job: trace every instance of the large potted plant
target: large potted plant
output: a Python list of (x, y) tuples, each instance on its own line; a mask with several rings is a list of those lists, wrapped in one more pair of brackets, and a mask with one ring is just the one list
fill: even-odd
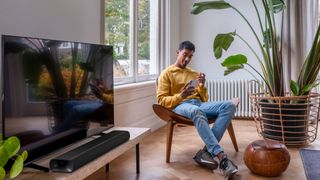
[(6, 172), (4, 168), (6, 166), (9, 170), (8, 164), (10, 163), (8, 163), (10, 159), (13, 160), (13, 164), (10, 168), (9, 178), (14, 178), (20, 174), (23, 169), (23, 164), (26, 159), (27, 159), (28, 153), (24, 150), (21, 154), (17, 154), (20, 148), (20, 142), (18, 138), (14, 136), (10, 137), (9, 138), (5, 140), (2, 138), (2, 134), (0, 134), (0, 180), (4, 179), (6, 175)]
[[(245, 55), (241, 54), (232, 55), (224, 59), (221, 65), (226, 68), (224, 75), (227, 75), (241, 68), (250, 72), (254, 71), (259, 77), (254, 76), (257, 80), (262, 79), (264, 83), (259, 86), (263, 88), (264, 93), (258, 94), (251, 95), (253, 109), (256, 113), (255, 120), (262, 122), (258, 128), (259, 132), (266, 138), (278, 140), (288, 144), (304, 144), (314, 140), (316, 135), (316, 131), (311, 137), (309, 133), (309, 124), (314, 123), (317, 131), (317, 124), (319, 105), (319, 98), (318, 94), (311, 93), (311, 89), (319, 84), (316, 82), (320, 67), (320, 25), (317, 29), (315, 37), (311, 49), (302, 66), (297, 80), (290, 80), (290, 86), (291, 92), (285, 93), (285, 87), (283, 68), (283, 59), (285, 51), (283, 51), (283, 40), (282, 36), (283, 28), (283, 14), (285, 10), (285, 4), (283, 0), (261, 0), (263, 9), (259, 9), (254, 0), (251, 1), (255, 10), (260, 27), (256, 30), (241, 11), (226, 1), (221, 0), (219, 1), (211, 1), (194, 3), (191, 14), (198, 14), (206, 10), (214, 9), (215, 10), (232, 9), (241, 16), (249, 27), (253, 35), (257, 41), (261, 52), (261, 56), (258, 55), (257, 50), (253, 47), (240, 35), (235, 31), (216, 35), (213, 45), (214, 54), (217, 59), (221, 58), (223, 51), (227, 51), (230, 46), (236, 37), (243, 41), (245, 45), (249, 47), (259, 62), (262, 72), (259, 72), (256, 67), (250, 65)], [(277, 26), (276, 15), (280, 12), (280, 26)]]

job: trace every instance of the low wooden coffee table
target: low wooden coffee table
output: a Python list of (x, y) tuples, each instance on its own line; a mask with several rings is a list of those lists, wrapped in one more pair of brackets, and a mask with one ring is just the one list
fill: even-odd
[[(116, 158), (130, 149), (135, 146), (136, 148), (136, 172), (139, 173), (140, 171), (139, 145), (143, 138), (151, 134), (150, 128), (121, 127), (114, 127), (106, 131), (107, 132), (114, 130), (124, 130), (129, 131), (130, 135), (130, 139), (126, 142), (97, 158), (88, 163), (75, 171), (71, 173), (45, 172), (26, 167), (20, 175), (15, 179), (25, 179), (40, 180), (63, 179), (72, 179), (76, 180), (83, 179), (88, 176), (92, 174), (101, 168), (105, 166), (108, 171), (109, 166), (109, 162), (110, 162)], [(33, 163), (46, 167), (49, 167), (49, 163), (51, 159), (77, 147), (94, 139), (94, 137), (91, 137), (62, 149), (39, 160)]]

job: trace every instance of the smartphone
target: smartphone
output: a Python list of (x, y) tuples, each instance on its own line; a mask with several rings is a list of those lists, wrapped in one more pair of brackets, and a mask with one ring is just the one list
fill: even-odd
[(189, 85), (195, 88), (196, 84), (196, 81), (194, 80), (190, 80)]

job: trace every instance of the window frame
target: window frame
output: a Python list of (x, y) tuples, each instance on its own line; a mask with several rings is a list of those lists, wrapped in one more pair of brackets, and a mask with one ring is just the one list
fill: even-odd
[[(165, 53), (164, 46), (162, 45), (166, 42), (165, 37), (165, 17), (165, 12), (167, 0), (161, 1), (155, 0), (156, 3), (155, 22), (156, 23), (155, 28), (155, 59), (156, 73), (148, 75), (138, 75), (138, 64), (139, 60), (138, 55), (138, 30), (139, 26), (138, 19), (138, 8), (139, 0), (130, 0), (130, 38), (129, 42), (130, 46), (129, 51), (129, 56), (131, 72), (133, 72), (127, 77), (114, 77), (115, 82), (114, 83), (115, 86), (148, 81), (156, 79), (159, 75), (160, 71), (162, 68), (164, 63), (160, 61), (164, 56), (160, 55)], [(101, 0), (101, 11), (100, 40), (103, 45), (105, 41), (105, 0)]]

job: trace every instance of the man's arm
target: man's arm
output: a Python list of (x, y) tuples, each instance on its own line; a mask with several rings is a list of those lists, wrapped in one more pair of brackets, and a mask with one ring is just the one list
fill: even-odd
[(178, 105), (183, 99), (180, 94), (176, 94), (172, 95), (170, 94), (172, 87), (171, 88), (170, 78), (169, 78), (167, 73), (163, 73), (159, 76), (158, 81), (157, 92), (157, 96), (158, 104), (159, 104), (167, 108), (171, 109)]
[(98, 85), (100, 84), (95, 85), (93, 84), (89, 84), (92, 92), (96, 97), (102, 100), (106, 103), (113, 103), (113, 95), (112, 93), (108, 93), (108, 92), (105, 87), (104, 85)]
[(197, 89), (197, 91), (199, 94), (200, 98), (202, 102), (207, 102), (209, 98), (206, 87), (204, 85), (206, 80), (205, 78), (205, 74), (203, 73), (199, 73), (198, 79), (198, 83), (199, 85)]
[(198, 87), (197, 90), (198, 93), (202, 102), (207, 102), (209, 98), (206, 87), (204, 86), (202, 87)]

